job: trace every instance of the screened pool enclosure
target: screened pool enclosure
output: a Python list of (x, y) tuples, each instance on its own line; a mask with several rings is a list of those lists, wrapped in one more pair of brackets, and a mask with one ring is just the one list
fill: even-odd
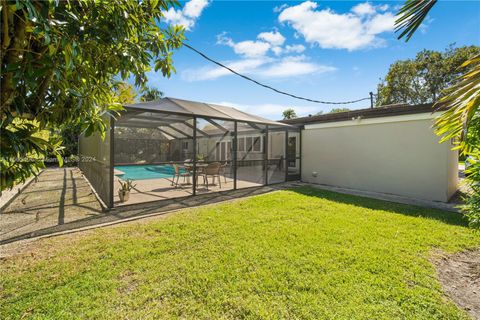
[[(295, 127), (248, 114), (230, 107), (170, 98), (164, 98), (160, 100), (125, 106), (125, 110), (118, 119), (107, 119), (110, 129), (103, 140), (97, 133), (88, 137), (80, 136), (79, 141), (80, 168), (106, 206), (111, 208), (120, 205), (154, 201), (195, 195), (254, 187), (300, 179), (300, 131)], [(120, 202), (118, 191), (121, 182), (129, 179), (133, 181), (134, 187), (131, 191), (129, 200), (124, 203)]]

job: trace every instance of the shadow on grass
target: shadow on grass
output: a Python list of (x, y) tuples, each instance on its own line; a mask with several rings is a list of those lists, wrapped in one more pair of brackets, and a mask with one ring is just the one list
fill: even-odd
[(281, 184), (262, 187), (255, 187), (243, 189), (225, 191), (217, 193), (213, 192), (199, 195), (195, 197), (190, 196), (150, 202), (136, 205), (121, 207), (108, 213), (102, 213), (98, 215), (87, 217), (66, 223), (40, 229), (6, 239), (0, 240), (0, 245), (24, 239), (45, 235), (62, 231), (74, 230), (79, 228), (97, 225), (110, 222), (119, 221), (130, 218), (140, 217), (154, 213), (160, 215), (169, 211), (188, 208), (208, 204), (213, 204), (223, 201), (249, 197), (255, 195), (259, 195), (271, 192), (277, 190), (287, 189), (293, 192), (303, 195), (356, 206), (374, 210), (381, 210), (397, 214), (401, 214), (409, 216), (433, 219), (452, 225), (467, 227), (467, 224), (460, 214), (436, 209), (432, 209), (402, 204), (369, 198), (333, 192), (306, 186), (297, 187), (287, 186)]
[(335, 202), (342, 203), (373, 210), (382, 210), (396, 214), (400, 214), (414, 217), (418, 217), (437, 220), (447, 224), (459, 226), (468, 227), (467, 221), (461, 214), (438, 209), (428, 208), (411, 205), (403, 204), (353, 195), (346, 194), (305, 186), (290, 189), (290, 191), (300, 194), (313, 197), (320, 198)]

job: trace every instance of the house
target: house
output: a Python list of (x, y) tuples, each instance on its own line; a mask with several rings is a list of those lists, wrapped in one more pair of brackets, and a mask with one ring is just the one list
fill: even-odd
[(417, 199), (447, 202), (457, 190), (458, 176), (458, 152), (453, 150), (451, 143), (439, 143), (440, 138), (435, 134), (432, 127), (434, 118), (440, 114), (432, 109), (432, 103), (421, 105), (395, 105), (292, 119), (283, 121), (288, 124), (300, 126), (302, 135), (302, 168), (301, 177), (302, 181), (366, 191), (398, 195)]
[[(456, 192), (458, 156), (449, 143), (440, 143), (432, 128), (432, 121), (436, 115), (430, 105), (400, 105), (300, 118), (278, 122), (252, 115), (230, 107), (172, 98), (164, 98), (157, 101), (144, 102), (126, 106), (120, 117), (106, 119), (109, 129), (104, 140), (97, 134), (88, 137), (80, 136), (79, 141), (80, 168), (106, 207), (111, 208), (117, 206), (176, 198), (208, 193), (256, 187), (293, 180), (360, 190), (399, 195), (424, 200), (446, 202)], [(117, 195), (121, 180), (135, 179), (135, 187), (127, 203), (122, 203)]]

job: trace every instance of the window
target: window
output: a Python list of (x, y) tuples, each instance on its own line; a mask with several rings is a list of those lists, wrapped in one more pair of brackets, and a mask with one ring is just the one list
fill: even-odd
[(186, 142), (182, 142), (182, 147), (184, 150), (188, 149), (189, 143), (188, 141), (184, 141)]
[(227, 143), (225, 141), (221, 143), (221, 155), (219, 159), (217, 160), (222, 160), (222, 161), (226, 159), (226, 145)]
[(238, 139), (238, 147), (237, 145), (238, 151), (244, 152), (245, 150), (245, 138), (243, 137), (239, 138)]
[(261, 152), (261, 141), (260, 137), (255, 137), (254, 140), (253, 147), (253, 151), (257, 152)]
[(238, 138), (238, 151), (250, 153), (251, 152), (262, 152), (262, 145), (263, 145), (261, 136), (248, 136), (250, 137), (246, 137)]
[(221, 142), (217, 142), (216, 145), (216, 159), (217, 161), (221, 161), (230, 160), (231, 158), (231, 148), (232, 144), (231, 141), (223, 141)]
[(250, 152), (253, 150), (253, 137), (247, 137), (245, 138), (246, 142), (246, 146), (245, 151)]
[(233, 142), (229, 141), (227, 143), (227, 150), (226, 159), (228, 160), (232, 159), (232, 143)]
[(287, 157), (290, 158), (295, 158), (296, 156), (297, 150), (297, 138), (296, 136), (292, 136), (288, 138), (288, 142)]

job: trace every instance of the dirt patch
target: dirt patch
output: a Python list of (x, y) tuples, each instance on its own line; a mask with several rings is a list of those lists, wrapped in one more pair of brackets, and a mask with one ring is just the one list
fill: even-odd
[(469, 250), (450, 255), (440, 254), (435, 258), (434, 263), (436, 267), (438, 276), (446, 295), (456, 303), (460, 307), (467, 311), (474, 319), (480, 319), (480, 248)]

